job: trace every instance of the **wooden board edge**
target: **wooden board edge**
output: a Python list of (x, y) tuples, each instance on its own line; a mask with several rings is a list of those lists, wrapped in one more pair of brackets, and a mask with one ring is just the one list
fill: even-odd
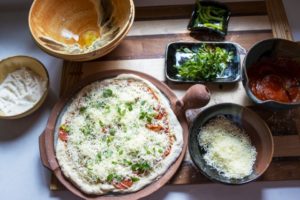
[[(263, 175), (258, 179), (254, 182), (279, 181), (287, 181), (287, 177), (289, 177), (288, 181), (293, 180), (299, 180), (300, 174), (297, 169), (300, 167), (300, 157), (290, 157), (288, 158), (274, 158), (269, 167)], [(181, 165), (177, 172), (167, 185), (171, 185), (202, 184), (212, 184), (215, 183), (211, 181), (203, 175), (200, 172), (197, 168), (193, 166), (194, 164), (190, 161), (184, 161)], [(57, 179), (54, 174), (52, 174), (50, 188), (51, 191), (58, 191), (65, 190), (65, 188)], [(282, 173), (277, 173), (279, 171)], [(180, 174), (180, 176), (177, 175)]]
[[(239, 16), (244, 14), (249, 15), (255, 15), (264, 14), (264, 7), (268, 13), (274, 37), (278, 37), (286, 39), (292, 40), (292, 36), (290, 28), (285, 12), (283, 5), (282, 0), (266, 0), (266, 2), (256, 2), (258, 6), (258, 11), (254, 12), (255, 11), (249, 12), (250, 8), (244, 8), (240, 13), (236, 12), (232, 13)], [(80, 80), (82, 73), (82, 69), (83, 63), (68, 61), (64, 61), (63, 66), (61, 83), (60, 96), (65, 95), (72, 86)], [(64, 188), (52, 173), (50, 186), (50, 190), (55, 191), (64, 189)], [(261, 177), (260, 181), (274, 181), (285, 180), (280, 177), (267, 176)], [(189, 184), (211, 183), (209, 180), (203, 177), (198, 180)], [(145, 18), (140, 15), (136, 20), (149, 20), (158, 19), (153, 17)], [(181, 181), (171, 180), (170, 184), (188, 184)], [(299, 176), (291, 177), (291, 180), (298, 180)], [(275, 166), (279, 169), (281, 165), (279, 161)], [(178, 15), (173, 18), (181, 18), (178, 13)], [(185, 17), (187, 17), (187, 11), (185, 11)], [(144, 16), (148, 15), (144, 12)], [(62, 78), (64, 77), (69, 77), (66, 79)], [(292, 161), (297, 163), (300, 161)], [(288, 167), (291, 163), (287, 163)], [(186, 164), (184, 167), (188, 167)], [(283, 23), (278, 23), (280, 21)], [(191, 12), (191, 10), (188, 11)]]
[[(76, 84), (80, 80), (82, 72), (82, 67), (83, 63), (82, 62), (64, 61), (63, 64), (60, 89), (60, 97), (64, 96), (63, 95), (67, 94), (68, 90), (72, 88), (72, 86)], [(66, 77), (68, 78), (63, 78)]]
[[(189, 18), (191, 15), (194, 8), (194, 4), (188, 4), (184, 5), (174, 5), (158, 6), (136, 7), (136, 15), (135, 19), (136, 21), (145, 20), (178, 19), (183, 18)], [(223, 3), (230, 9), (232, 17), (233, 16), (237, 16), (244, 15), (242, 16), (259, 15), (263, 15), (267, 13), (266, 6), (264, 2), (262, 1), (252, 1), (250, 2), (243, 2), (241, 5), (241, 2), (229, 2)]]
[(282, 0), (265, 0), (267, 10), (270, 22), (272, 28), (273, 36), (276, 38), (280, 38), (289, 40), (293, 40), (292, 32), (291, 31), (289, 24), (288, 19), (286, 15), (284, 6)]

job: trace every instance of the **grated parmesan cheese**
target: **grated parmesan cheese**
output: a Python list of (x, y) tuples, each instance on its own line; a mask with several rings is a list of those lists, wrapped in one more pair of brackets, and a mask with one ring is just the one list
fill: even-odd
[(253, 166), (255, 162), (257, 153), (255, 147), (251, 145), (251, 142), (249, 138), (242, 129), (241, 129), (228, 119), (223, 116), (218, 116), (218, 117), (210, 121), (203, 127), (198, 136), (198, 140), (199, 144), (206, 152), (204, 155), (204, 159), (207, 163), (209, 165), (215, 168), (219, 173), (225, 177), (229, 178), (240, 179), (250, 175), (253, 171)]

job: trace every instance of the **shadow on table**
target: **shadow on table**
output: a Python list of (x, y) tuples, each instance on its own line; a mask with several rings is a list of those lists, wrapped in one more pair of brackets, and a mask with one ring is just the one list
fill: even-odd
[(54, 104), (56, 100), (56, 98), (53, 91), (49, 89), (49, 93), (46, 100), (42, 106), (36, 111), (28, 116), (25, 117), (20, 119), (6, 120), (0, 120), (0, 142), (3, 141), (8, 141), (16, 139), (20, 137), (25, 134), (30, 134), (34, 132), (34, 129), (36, 125), (42, 126), (46, 126), (46, 124), (39, 124), (37, 123), (41, 123), (41, 118), (45, 117), (49, 118), (47, 117), (49, 116), (44, 116), (46, 112), (48, 114)]
[(77, 197), (70, 192), (66, 190), (56, 191), (51, 191), (49, 187), (51, 178), (51, 173), (48, 169), (44, 167), (41, 161), (40, 157), (38, 157), (37, 160), (37, 169), (39, 170), (36, 170), (37, 175), (35, 176), (39, 177), (39, 184), (43, 186), (46, 192), (47, 191), (49, 192), (44, 194), (46, 195), (44, 196), (48, 196), (52, 198), (64, 200), (77, 200), (81, 199)]

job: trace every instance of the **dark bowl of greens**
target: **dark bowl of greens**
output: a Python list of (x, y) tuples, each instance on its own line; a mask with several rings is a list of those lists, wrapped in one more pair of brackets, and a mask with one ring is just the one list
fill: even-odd
[(201, 1), (197, 0), (195, 6), (195, 8), (193, 12), (189, 23), (187, 29), (193, 32), (197, 32), (206, 31), (216, 33), (222, 37), (224, 37), (227, 33), (228, 24), (230, 16), (230, 12), (227, 6), (221, 3), (213, 1)]
[(176, 43), (171, 43), (167, 46), (166, 55), (166, 78), (170, 81), (180, 83), (204, 83), (208, 82), (217, 83), (234, 83), (240, 80), (241, 69), (240, 54), (245, 53), (245, 50), (237, 44), (228, 42), (201, 42), (197, 43), (187, 42), (174, 42)]

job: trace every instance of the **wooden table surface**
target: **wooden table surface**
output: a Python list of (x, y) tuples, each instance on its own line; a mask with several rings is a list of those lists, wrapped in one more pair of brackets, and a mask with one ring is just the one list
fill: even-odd
[[(165, 50), (168, 43), (179, 41), (215, 40), (220, 38), (205, 34), (196, 36), (190, 35), (186, 28), (190, 16), (193, 9), (193, 5), (181, 5), (179, 6), (165, 6), (137, 8), (135, 22), (131, 30), (128, 35), (114, 51), (100, 59), (94, 61), (78, 63), (65, 61), (63, 70), (61, 86), (61, 95), (66, 94), (71, 87), (83, 78), (95, 73), (110, 69), (130, 69), (145, 72), (168, 84), (180, 99), (191, 84), (174, 84), (167, 81), (164, 74), (165, 62)], [(249, 107), (257, 113), (266, 121), (270, 128), (274, 137), (274, 157), (272, 162), (268, 169), (258, 181), (300, 180), (300, 109), (293, 109), (281, 111), (273, 111), (255, 107), (249, 100), (245, 93), (241, 82), (236, 84), (226, 85), (221, 85), (207, 84), (208, 88), (213, 92), (209, 106), (219, 103), (228, 102), (237, 103)], [(233, 13), (229, 25), (229, 32), (224, 40), (238, 43), (247, 50), (258, 41), (269, 38), (276, 37), (288, 39), (292, 39), (291, 35), (281, 0), (266, 0), (268, 1), (226, 3)], [(170, 182), (170, 184), (198, 184), (211, 182), (202, 175), (192, 162), (187, 151), (185, 159), (176, 174)], [(53, 177), (49, 189), (56, 190), (63, 188), (54, 176)], [(190, 123), (201, 110), (193, 110), (186, 113)]]

